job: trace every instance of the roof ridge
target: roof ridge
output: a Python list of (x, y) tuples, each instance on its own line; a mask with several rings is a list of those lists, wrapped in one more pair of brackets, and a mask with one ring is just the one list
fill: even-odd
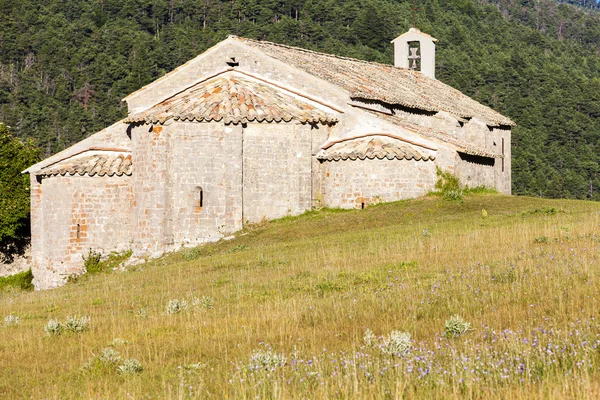
[(311, 54), (316, 54), (333, 58), (338, 59), (349, 61), (362, 63), (377, 66), (385, 67), (393, 69), (397, 69), (418, 75), (425, 76), (422, 72), (406, 68), (396, 67), (395, 65), (382, 63), (373, 61), (368, 61), (350, 57), (342, 56), (334, 54), (321, 52), (317, 51), (294, 46), (287, 45), (273, 42), (248, 38), (234, 35), (230, 35), (229, 38), (260, 44), (266, 44), (288, 49), (292, 50), (299, 51)]

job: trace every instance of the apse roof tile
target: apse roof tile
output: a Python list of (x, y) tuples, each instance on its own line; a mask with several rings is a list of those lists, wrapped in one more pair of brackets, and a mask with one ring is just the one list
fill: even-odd
[(126, 119), (126, 123), (144, 122), (152, 124), (163, 123), (171, 119), (184, 121), (237, 123), (258, 122), (289, 122), (293, 120), (310, 123), (332, 123), (338, 120), (336, 116), (329, 114), (306, 101), (269, 84), (258, 80), (235, 74), (230, 74), (216, 77), (197, 84), (147, 110), (131, 116)]
[(84, 154), (67, 159), (42, 169), (36, 175), (47, 176), (68, 175), (109, 176), (130, 176), (132, 173), (132, 158), (130, 153), (122, 152), (105, 152), (86, 155)]
[(389, 159), (425, 161), (436, 159), (431, 155), (423, 155), (415, 148), (397, 138), (381, 135), (369, 135), (364, 137), (349, 139), (335, 143), (321, 150), (317, 156), (319, 160), (336, 161), (342, 160)]

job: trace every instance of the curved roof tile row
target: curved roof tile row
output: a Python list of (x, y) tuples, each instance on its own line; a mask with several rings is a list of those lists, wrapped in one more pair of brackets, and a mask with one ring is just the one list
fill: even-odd
[(69, 175), (107, 176), (131, 176), (132, 172), (132, 159), (131, 154), (127, 153), (115, 154), (94, 154), (81, 157), (71, 158), (54, 165), (48, 167), (41, 170), (38, 175), (45, 176)]
[(320, 151), (317, 158), (321, 160), (332, 161), (346, 160), (385, 159), (392, 160), (396, 159), (401, 160), (410, 160), (423, 161), (434, 160), (435, 156), (424, 155), (414, 148), (398, 139), (385, 136), (374, 135), (353, 139), (336, 143), (329, 147)]
[(289, 122), (293, 120), (310, 123), (331, 123), (337, 121), (337, 117), (328, 114), (312, 105), (267, 84), (240, 76), (220, 76), (195, 85), (147, 110), (127, 118), (125, 122), (131, 123), (142, 122), (153, 124), (162, 124), (171, 119), (186, 121), (236, 123), (259, 122)]

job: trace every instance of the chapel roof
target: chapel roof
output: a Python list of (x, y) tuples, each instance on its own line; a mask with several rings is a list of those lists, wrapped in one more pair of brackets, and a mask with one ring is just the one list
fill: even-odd
[(309, 101), (288, 93), (266, 82), (238, 74), (228, 73), (201, 82), (179, 93), (147, 110), (126, 118), (127, 123), (145, 122), (150, 124), (163, 123), (171, 119), (187, 121), (236, 123), (259, 122), (288, 122), (295, 120), (305, 123), (330, 123), (337, 122), (337, 117), (329, 114), (313, 105)]
[(515, 126), (514, 122), (488, 107), (472, 99), (459, 91), (440, 81), (429, 77), (421, 72), (385, 64), (370, 62), (327, 54), (284, 45), (232, 36), (231, 39), (238, 40), (276, 59), (334, 84), (350, 92), (351, 98), (374, 100), (394, 105), (434, 112), (445, 111), (461, 119), (479, 118), (490, 126)]
[(423, 137), (429, 138), (447, 143), (453, 146), (459, 152), (466, 154), (477, 156), (493, 158), (502, 158), (502, 155), (496, 154), (486, 149), (459, 139), (452, 135), (436, 129), (416, 124), (408, 121), (400, 116), (365, 110), (369, 114), (378, 117), (416, 133)]
[(77, 174), (81, 176), (86, 175), (91, 176), (131, 176), (132, 172), (132, 158), (129, 152), (104, 151), (100, 152), (94, 152), (93, 150), (49, 166), (40, 170), (37, 174), (45, 177), (61, 175), (62, 176), (68, 175), (72, 176)]
[(436, 159), (431, 155), (423, 155), (418, 150), (399, 139), (385, 135), (369, 135), (362, 137), (348, 139), (328, 144), (318, 153), (317, 157), (319, 160), (336, 161), (343, 160), (388, 159), (426, 161)]

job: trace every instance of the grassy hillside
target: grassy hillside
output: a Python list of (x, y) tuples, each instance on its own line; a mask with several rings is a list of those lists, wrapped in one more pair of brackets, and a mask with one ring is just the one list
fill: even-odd
[[(17, 316), (20, 323), (0, 320), (0, 392), (4, 398), (351, 398), (459, 398), (599, 397), (600, 385), (596, 370), (600, 362), (598, 307), (600, 283), (598, 271), (600, 203), (546, 200), (479, 194), (454, 203), (435, 197), (375, 206), (357, 211), (319, 211), (256, 226), (238, 234), (235, 239), (176, 253), (122, 272), (93, 275), (59, 289), (43, 292), (5, 292), (0, 295), (0, 317)], [(68, 316), (91, 316), (88, 330), (49, 336), (43, 328), (53, 318), (63, 323)], [(472, 325), (468, 332), (455, 338), (445, 334), (445, 322), (457, 314)], [(116, 368), (132, 357), (144, 367), (142, 372), (119, 373)], [(168, 303), (175, 312), (174, 300), (187, 300), (188, 308), (168, 315)], [(385, 342), (392, 331), (409, 332), (411, 343), (400, 334)], [(367, 328), (375, 334), (369, 346), (363, 339)], [(120, 361), (105, 348), (120, 352)]]

